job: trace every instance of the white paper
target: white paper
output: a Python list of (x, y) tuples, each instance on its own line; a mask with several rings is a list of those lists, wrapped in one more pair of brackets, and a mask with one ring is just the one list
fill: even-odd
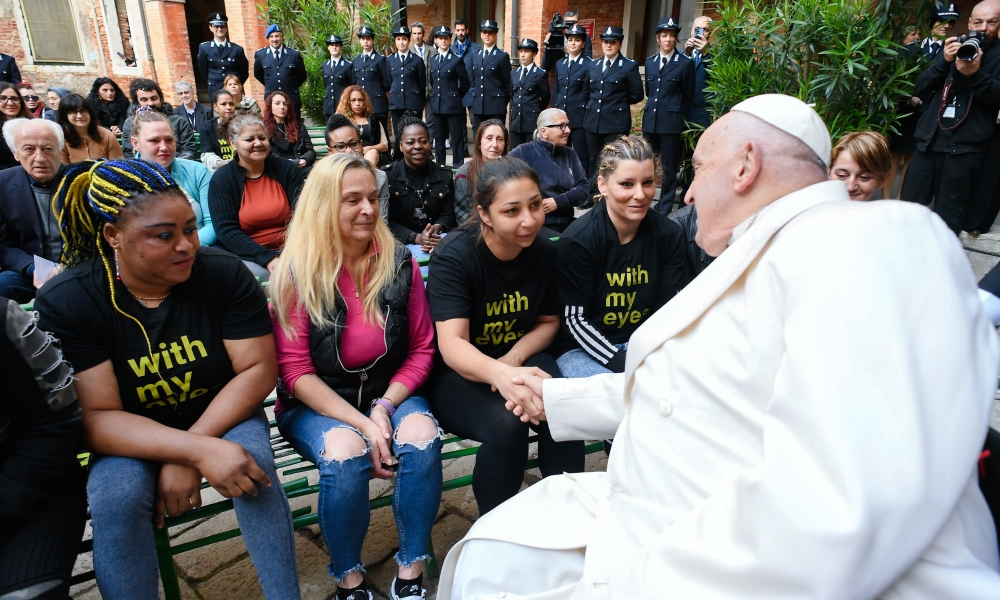
[(53, 262), (37, 255), (34, 255), (34, 262), (35, 268), (34, 275), (37, 280), (41, 282), (46, 282), (52, 274), (57, 265)]

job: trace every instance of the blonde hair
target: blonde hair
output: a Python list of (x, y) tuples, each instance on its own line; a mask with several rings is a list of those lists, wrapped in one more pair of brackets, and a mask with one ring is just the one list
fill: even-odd
[(831, 169), (842, 152), (846, 151), (855, 161), (861, 169), (874, 175), (878, 178), (885, 178), (892, 169), (892, 161), (890, 148), (888, 140), (884, 135), (871, 131), (848, 133), (839, 139), (831, 152)]
[[(319, 327), (332, 327), (336, 297), (339, 293), (337, 282), (344, 267), (339, 216), (342, 205), (342, 183), (347, 170), (363, 169), (375, 176), (374, 168), (362, 156), (351, 153), (332, 154), (316, 163), (305, 184), (288, 227), (280, 262), (270, 279), (272, 306), (284, 333), (294, 340), (295, 335), (290, 318), (293, 309), (305, 309), (312, 323)], [(382, 217), (376, 213), (376, 223), (371, 244), (379, 251), (371, 253), (364, 266), (361, 281), (357, 281), (365, 323), (384, 325), (384, 317), (378, 304), (379, 294), (390, 285), (394, 277), (395, 249), (396, 241)]]

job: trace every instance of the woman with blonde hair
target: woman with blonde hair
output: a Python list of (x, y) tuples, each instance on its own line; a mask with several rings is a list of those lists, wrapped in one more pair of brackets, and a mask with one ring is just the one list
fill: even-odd
[(892, 164), (889, 141), (884, 135), (870, 131), (848, 133), (839, 139), (832, 149), (829, 176), (830, 180), (839, 180), (845, 183), (851, 200), (862, 201), (870, 201), (876, 189), (881, 188), (892, 170)]
[(420, 271), (406, 247), (398, 243), (380, 215), (375, 170), (361, 155), (341, 152), (317, 162), (301, 194), (288, 230), (283, 255), (271, 278), (272, 318), (275, 327), (280, 379), (275, 413), (280, 432), (304, 458), (318, 464), (320, 476), (319, 524), (330, 553), (329, 571), (338, 581), (337, 597), (343, 600), (371, 600), (363, 575), (361, 552), (369, 521), (369, 477), (388, 479), (396, 475), (393, 508), (399, 533), (398, 572), (392, 586), (392, 598), (415, 600), (423, 598), (421, 561), (428, 557), (430, 535), (440, 501), (442, 481), (441, 450), (438, 427), (421, 390), (431, 370), (434, 353), (433, 330)]
[(223, 81), (223, 88), (231, 93), (234, 99), (236, 111), (261, 116), (262, 111), (256, 99), (245, 95), (244, 85), (238, 76), (234, 74), (230, 74), (225, 77)]
[(373, 166), (377, 167), (388, 163), (388, 144), (386, 132), (378, 120), (372, 118), (372, 107), (369, 96), (362, 86), (352, 85), (344, 90), (336, 112), (345, 116), (359, 129), (361, 140), (363, 146), (362, 153)]

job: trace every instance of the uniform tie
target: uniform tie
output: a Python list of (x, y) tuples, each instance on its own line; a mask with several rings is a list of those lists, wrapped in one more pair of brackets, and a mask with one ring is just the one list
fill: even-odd
[(611, 61), (610, 59), (606, 59), (604, 68), (602, 72), (606, 72), (607, 70), (611, 65)]
[(661, 57), (661, 63), (659, 71), (661, 75), (662, 74), (666, 66), (668, 59), (667, 57)]

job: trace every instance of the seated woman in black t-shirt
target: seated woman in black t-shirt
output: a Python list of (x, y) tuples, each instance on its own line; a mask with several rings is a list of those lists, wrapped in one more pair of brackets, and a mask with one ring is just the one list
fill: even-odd
[(605, 145), (598, 159), (598, 187), (602, 196), (594, 208), (567, 228), (557, 245), (558, 265), (558, 295), (564, 322), (557, 345), (561, 355), (557, 361), (563, 375), (570, 378), (587, 377), (601, 373), (624, 372), (626, 350), (630, 336), (642, 323), (671, 299), (689, 281), (684, 234), (680, 226), (659, 212), (648, 210), (655, 194), (659, 158), (640, 136), (621, 137)]
[(397, 138), (399, 152), (403, 157), (385, 169), (388, 179), (390, 195), (386, 219), (393, 234), (401, 243), (420, 245), (424, 251), (431, 251), (441, 239), (441, 233), (446, 232), (455, 226), (454, 207), (454, 181), (452, 169), (439, 166), (430, 159), (431, 149), (427, 125), (421, 120), (412, 116), (405, 116), (399, 120)]
[(506, 403), (540, 402), (526, 386), (513, 384), (514, 376), (561, 377), (554, 360), (546, 351), (559, 329), (559, 308), (555, 294), (555, 245), (537, 234), (545, 219), (537, 175), (522, 160), (507, 157), (487, 162), (479, 173), (472, 196), (478, 220), (451, 233), (432, 254), (427, 289), (444, 364), (432, 377), (430, 397), (433, 411), (446, 431), (481, 442), (471, 483), (482, 515), (518, 493), (528, 455), (529, 426), (537, 432), (539, 465), (543, 476), (584, 470), (583, 442), (554, 442), (545, 423), (531, 426), (506, 409)]
[(212, 174), (235, 157), (235, 151), (229, 141), (227, 130), (228, 124), (235, 114), (235, 101), (231, 93), (224, 89), (220, 89), (215, 92), (212, 105), (214, 110), (219, 116), (205, 122), (199, 127), (200, 153), (200, 160)]
[(156, 598), (158, 575), (153, 526), (163, 527), (164, 514), (174, 516), (201, 505), (201, 478), (227, 497), (233, 497), (244, 540), (268, 598), (299, 598), (291, 512), (275, 471), (267, 421), (260, 404), (276, 385), (277, 371), (273, 336), (264, 293), (238, 258), (220, 250), (199, 247), (196, 219), (188, 200), (167, 171), (154, 162), (138, 161), (87, 162), (70, 166), (53, 197), (66, 242), (61, 260), (68, 269), (46, 284), (36, 301), (41, 327), (57, 336), (75, 371), (77, 392), (83, 413), (83, 443), (92, 452), (88, 488), (94, 535), (94, 566), (103, 598)]

